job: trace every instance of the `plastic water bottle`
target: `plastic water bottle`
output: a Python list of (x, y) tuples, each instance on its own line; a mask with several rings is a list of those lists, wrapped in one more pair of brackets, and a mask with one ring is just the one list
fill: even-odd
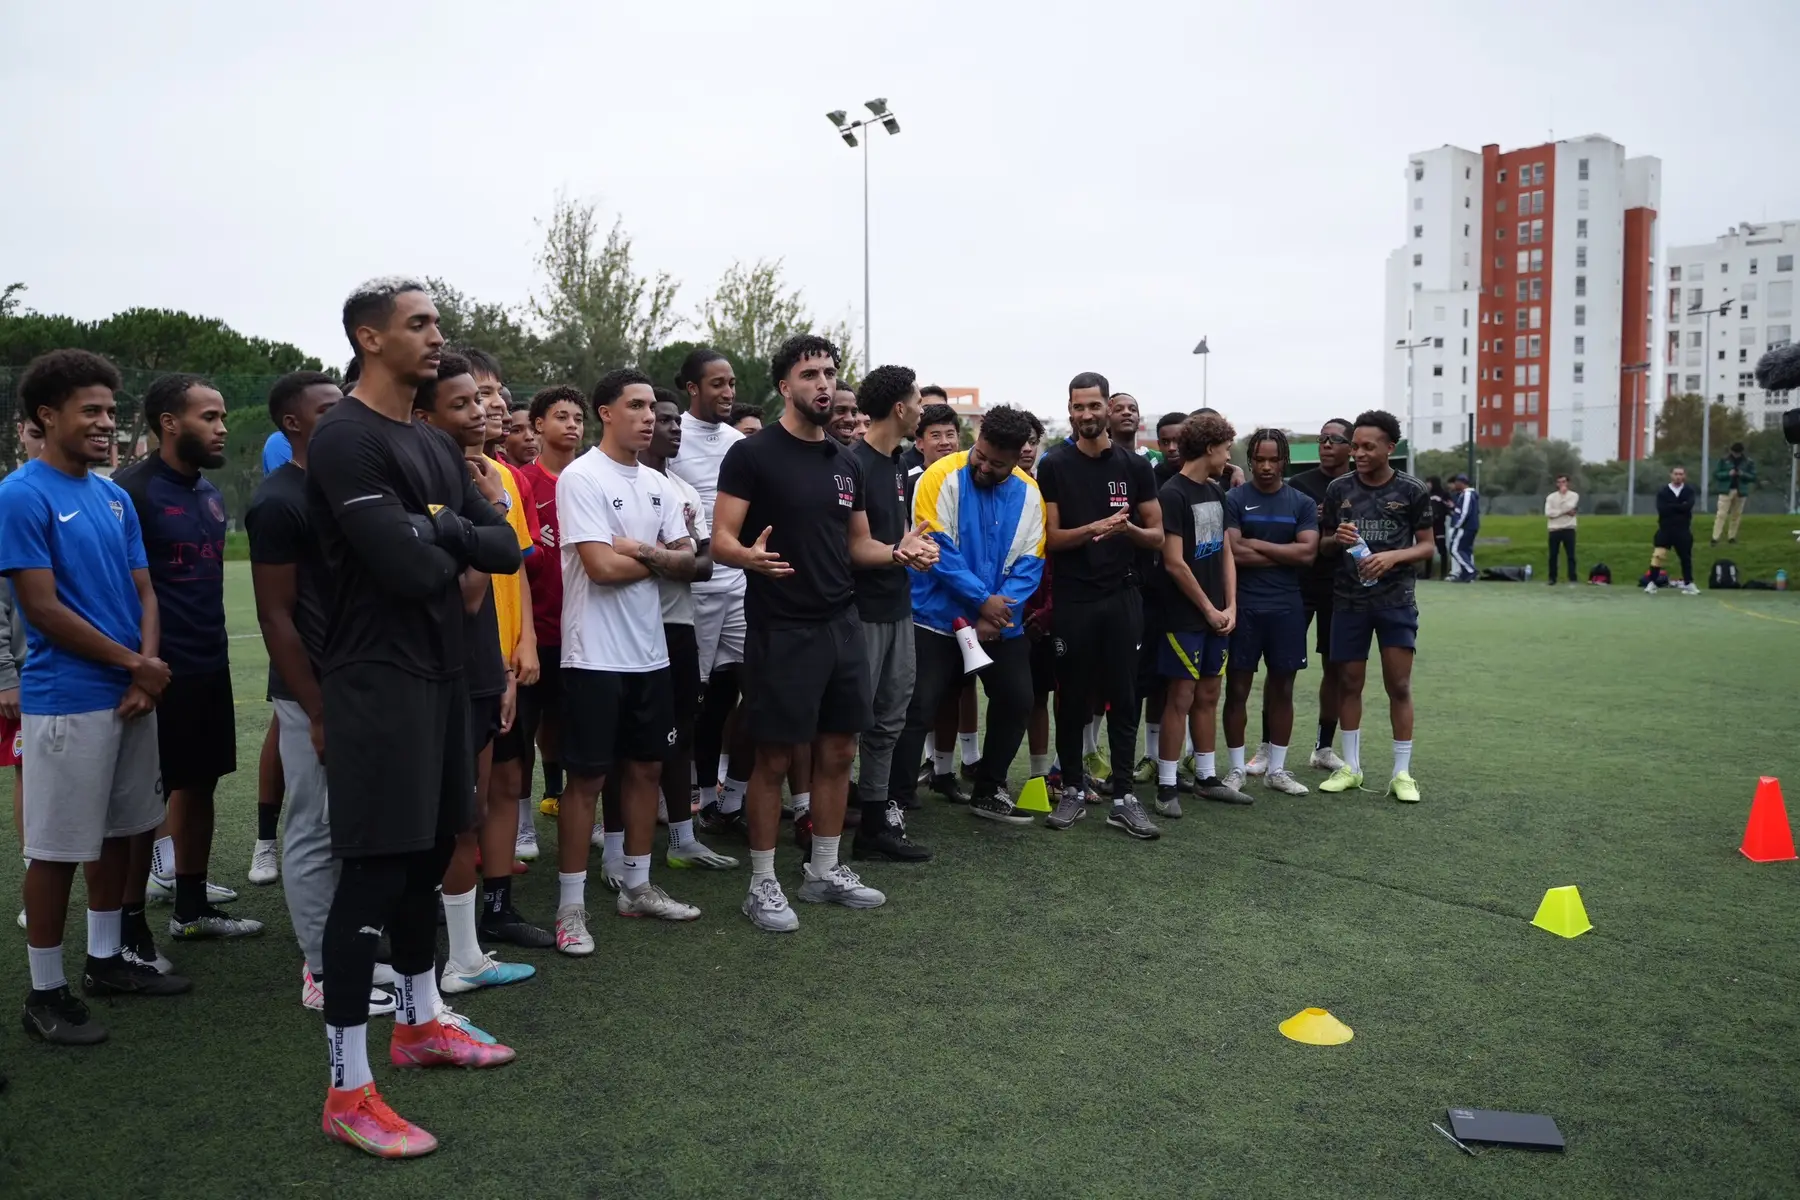
[(1775, 578), (1775, 589), (1779, 591), (1783, 591), (1787, 590), (1788, 579), (1787, 572), (1783, 569), (1778, 569)]
[(1369, 556), (1372, 552), (1363, 538), (1359, 534), (1355, 543), (1348, 547), (1347, 552), (1353, 560), (1353, 567), (1357, 572), (1361, 583), (1365, 588), (1376, 586), (1380, 580), (1362, 578), (1360, 572), (1361, 561)]

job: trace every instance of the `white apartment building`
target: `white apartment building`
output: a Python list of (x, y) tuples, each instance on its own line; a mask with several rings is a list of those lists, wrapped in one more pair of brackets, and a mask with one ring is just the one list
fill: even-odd
[(1384, 331), (1384, 406), (1405, 418), (1410, 357), (1413, 422), (1419, 449), (1447, 449), (1466, 440), (1472, 420), (1478, 445), (1504, 446), (1521, 427), (1534, 436), (1569, 440), (1591, 462), (1620, 458), (1627, 452), (1635, 385), (1640, 443), (1648, 441), (1650, 384), (1621, 371), (1628, 364), (1648, 361), (1654, 340), (1653, 263), (1661, 163), (1650, 156), (1627, 159), (1623, 147), (1604, 136), (1592, 135), (1503, 153), (1495, 144), (1476, 152), (1448, 146), (1410, 156), (1406, 168), (1408, 240), (1388, 258)]
[(1793, 340), (1796, 258), (1800, 253), (1800, 220), (1740, 224), (1710, 243), (1673, 248), (1669, 250), (1664, 307), (1666, 333), (1660, 361), (1664, 398), (1687, 394), (1703, 394), (1712, 402), (1734, 406), (1745, 413), (1753, 427), (1779, 428), (1782, 411), (1794, 405), (1788, 392), (1765, 393), (1756, 386), (1753, 369), (1763, 352)]

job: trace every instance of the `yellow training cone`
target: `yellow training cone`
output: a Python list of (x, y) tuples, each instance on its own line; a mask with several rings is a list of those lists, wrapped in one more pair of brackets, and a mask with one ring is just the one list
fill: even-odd
[(1577, 887), (1573, 885), (1548, 888), (1531, 924), (1565, 938), (1573, 938), (1593, 929)]
[(1311, 1045), (1337, 1045), (1353, 1040), (1353, 1031), (1323, 1008), (1309, 1007), (1278, 1025), (1279, 1031), (1290, 1040)]
[(1030, 812), (1048, 813), (1053, 810), (1049, 802), (1045, 779), (1041, 776), (1036, 776), (1029, 779), (1021, 790), (1015, 806), (1019, 811)]

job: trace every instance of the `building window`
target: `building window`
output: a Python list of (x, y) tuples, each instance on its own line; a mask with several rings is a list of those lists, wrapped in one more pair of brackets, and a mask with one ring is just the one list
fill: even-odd
[(1434, 392), (1432, 395), (1432, 407), (1437, 408), (1443, 407), (1444, 394), (1441, 392)]
[(1532, 300), (1542, 300), (1543, 280), (1535, 278), (1530, 281), (1529, 298)]
[(1578, 383), (1585, 383), (1585, 378), (1584, 363), (1580, 361), (1576, 361), (1573, 365), (1573, 382)]
[(1418, 267), (1422, 266), (1423, 257), (1422, 253), (1415, 253), (1413, 256), (1413, 266)]
[(1571, 408), (1575, 411), (1582, 411), (1584, 408), (1584, 397), (1582, 393), (1577, 392), (1573, 394)]
[[(1680, 282), (1682, 269), (1679, 265), (1669, 267), (1669, 278), (1670, 282)], [(1754, 260), (1752, 260), (1752, 273), (1754, 273)]]
[(1527, 282), (1524, 278), (1517, 281), (1516, 290), (1516, 299), (1521, 302), (1527, 300)]
[(1689, 281), (1699, 281), (1704, 279), (1704, 264), (1700, 263), (1690, 264), (1688, 277)]
[(1518, 357), (1527, 357), (1527, 342), (1525, 338), (1522, 337), (1514, 339), (1514, 354)]
[(1739, 329), (1740, 345), (1748, 346), (1755, 345), (1757, 332), (1754, 326), (1746, 326)]
[(1442, 434), (1443, 430), (1443, 421), (1432, 421), (1432, 434), (1437, 435)]
[(1544, 191), (1536, 191), (1532, 193), (1532, 205), (1531, 210), (1533, 214), (1544, 212)]
[[(1461, 367), (1461, 383), (1466, 386), (1468, 375), (1468, 368), (1466, 364)], [(1465, 340), (1464, 354), (1466, 354), (1466, 338)]]
[(1532, 173), (1532, 182), (1539, 185), (1545, 181), (1545, 168), (1542, 162), (1533, 164)]
[(1522, 243), (1527, 242), (1530, 238), (1531, 227), (1529, 222), (1519, 222), (1517, 230), (1517, 234), (1518, 238)]
[(1422, 292), (1422, 283), (1416, 280), (1412, 285), (1412, 290), (1416, 293)]
[(1507, 180), (1507, 172), (1505, 169), (1501, 169), (1498, 173), (1497, 178), (1497, 183), (1504, 184)]
[(1424, 168), (1422, 164), (1414, 164), (1414, 169), (1413, 176), (1416, 181), (1422, 181), (1424, 173)]
[(1577, 223), (1576, 234), (1577, 238), (1585, 239), (1588, 235), (1588, 220), (1585, 218), (1578, 218)]
[(1729, 262), (1728, 261), (1720, 263), (1719, 272), (1722, 275), (1729, 273)]
[(1522, 416), (1525, 411), (1525, 397), (1523, 393), (1515, 392), (1513, 396), (1514, 408), (1514, 414)]
[[(1462, 310), (1462, 326), (1467, 329), (1470, 324), (1470, 310), (1466, 305)], [(1465, 337), (1463, 353), (1467, 354), (1467, 340)]]
[(1688, 344), (1690, 349), (1698, 349), (1702, 347), (1703, 341), (1703, 334), (1699, 331), (1690, 331)]
[(1583, 436), (1583, 428), (1584, 422), (1580, 419), (1573, 419), (1571, 422), (1571, 439), (1575, 441), (1580, 441)]
[(1441, 322), (1445, 319), (1446, 311), (1444, 306), (1435, 306), (1433, 310), (1433, 320), (1437, 322)]
[(1542, 327), (1542, 309), (1538, 306), (1534, 306), (1530, 309), (1529, 328), (1534, 329), (1538, 329)]
[(1515, 386), (1524, 386), (1526, 378), (1526, 368), (1524, 364), (1515, 365), (1513, 382)]
[(1740, 319), (1747, 319), (1749, 316), (1749, 306), (1746, 304), (1740, 306)]
[[(1522, 250), (1517, 253), (1517, 272), (1524, 275), (1528, 270), (1528, 252)], [(1496, 265), (1498, 268), (1500, 264), (1497, 259)]]
[(1587, 266), (1587, 247), (1584, 245), (1579, 245), (1576, 251), (1576, 267), (1584, 270)]
[(1585, 336), (1577, 335), (1574, 339), (1573, 352), (1578, 355), (1585, 354)]
[(1413, 236), (1416, 238), (1422, 238), (1423, 234), (1423, 225), (1415, 225), (1413, 228)]
[(1541, 335), (1534, 335), (1529, 338), (1529, 357), (1538, 357), (1541, 352)]
[(1583, 158), (1578, 160), (1578, 181), (1586, 181), (1589, 179), (1589, 159)]
[(1442, 337), (1437, 337), (1433, 339), (1433, 348), (1442, 350), (1444, 342)]
[(1740, 348), (1738, 352), (1738, 360), (1740, 363), (1748, 361), (1748, 349)]
[(1528, 310), (1524, 308), (1519, 308), (1516, 313), (1516, 329), (1523, 330), (1528, 327)]
[(1443, 364), (1434, 364), (1432, 370), (1433, 377), (1442, 377), (1443, 373)]
[(1755, 301), (1758, 297), (1758, 285), (1754, 283), (1745, 283), (1740, 290), (1740, 298), (1745, 301)]
[(1691, 288), (1688, 292), (1688, 308), (1690, 311), (1701, 307), (1703, 303), (1704, 288)]
[(1791, 327), (1785, 324), (1780, 325), (1772, 325), (1767, 328), (1767, 347), (1771, 349), (1789, 344), (1791, 336)]
[(1754, 372), (1740, 372), (1738, 378), (1738, 387), (1750, 387), (1754, 386)]
[(1574, 325), (1578, 327), (1584, 327), (1586, 323), (1586, 305), (1576, 305), (1574, 308)]
[(1749, 259), (1748, 268), (1748, 274), (1755, 276), (1758, 272), (1758, 259), (1753, 257)]
[(1535, 387), (1540, 385), (1541, 379), (1541, 366), (1538, 364), (1531, 364), (1527, 367), (1526, 376), (1526, 382), (1527, 386)]
[(1794, 264), (1794, 257), (1791, 253), (1784, 255), (1779, 255), (1776, 260), (1776, 272), (1792, 272)]
[(1792, 281), (1779, 281), (1770, 283), (1765, 303), (1765, 315), (1772, 318), (1790, 316), (1792, 311), (1794, 285)]
[(1507, 209), (1507, 203), (1505, 199), (1501, 199), (1496, 202), (1496, 207), (1495, 211), (1498, 213), (1504, 213)]
[(1585, 275), (1577, 275), (1575, 282), (1575, 291), (1574, 293), (1576, 297), (1585, 297), (1587, 294), (1587, 281)]
[(1585, 211), (1589, 209), (1589, 189), (1583, 188), (1578, 190), (1578, 210)]
[(1543, 250), (1532, 250), (1530, 253), (1530, 270), (1534, 272), (1543, 270)]
[(1495, 231), (1497, 240), (1505, 240), (1507, 233), (1506, 229), (1503, 227), (1497, 227)]
[(1464, 224), (1462, 232), (1462, 236), (1466, 237), (1470, 236), (1470, 225)]
[(1699, 375), (1689, 375), (1685, 377), (1684, 387), (1684, 391), (1689, 394), (1698, 393), (1701, 385)]
[(1530, 238), (1533, 243), (1537, 243), (1543, 241), (1544, 229), (1544, 223), (1542, 219), (1538, 219), (1531, 222)]

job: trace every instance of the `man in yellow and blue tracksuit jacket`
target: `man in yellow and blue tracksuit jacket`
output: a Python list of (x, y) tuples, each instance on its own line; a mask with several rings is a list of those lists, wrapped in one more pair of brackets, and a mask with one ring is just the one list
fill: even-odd
[(917, 672), (905, 726), (894, 754), (889, 797), (909, 805), (916, 787), (914, 771), (941, 700), (959, 686), (964, 675), (962, 653), (953, 633), (959, 621), (974, 627), (991, 664), (979, 672), (988, 697), (986, 737), (977, 769), (971, 809), (979, 817), (1028, 824), (1001, 789), (1026, 730), (1033, 698), (1029, 645), (1024, 636), (1024, 606), (1043, 578), (1045, 546), (1045, 510), (1036, 482), (1016, 465), (1032, 428), (1023, 411), (1003, 406), (987, 411), (973, 448), (941, 458), (923, 473), (914, 491), (913, 516), (939, 544), (940, 560), (929, 572), (912, 576), (912, 602)]

